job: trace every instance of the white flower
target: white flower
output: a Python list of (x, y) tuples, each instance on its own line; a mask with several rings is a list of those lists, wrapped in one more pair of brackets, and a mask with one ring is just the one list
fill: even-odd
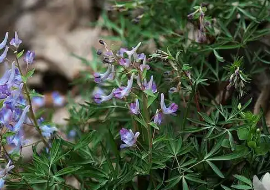
[(266, 173), (262, 178), (260, 181), (256, 175), (253, 178), (253, 184), (254, 190), (270, 190), (270, 174), (268, 173)]

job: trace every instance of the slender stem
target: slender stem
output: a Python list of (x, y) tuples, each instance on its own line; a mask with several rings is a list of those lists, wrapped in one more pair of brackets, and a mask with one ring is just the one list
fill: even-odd
[(187, 117), (188, 114), (191, 106), (192, 99), (194, 95), (195, 91), (195, 87), (193, 87), (191, 95), (190, 95), (188, 103), (187, 108), (185, 111), (184, 117), (183, 118), (183, 122), (181, 126), (180, 125), (180, 129), (182, 132), (185, 128)]
[[(148, 123), (150, 122), (150, 118), (147, 106), (147, 98), (145, 94), (143, 92), (143, 104), (144, 116), (146, 120), (147, 126), (148, 139), (149, 149), (149, 161), (151, 164), (152, 156), (152, 134), (151, 136), (152, 132), (152, 129), (150, 125)], [(141, 82), (142, 80), (142, 75), (140, 71), (139, 72), (139, 76), (137, 77), (140, 77)]]
[[(24, 90), (27, 97), (28, 102), (30, 106), (30, 114), (33, 121), (35, 127), (41, 137), (43, 142), (48, 149), (49, 145), (47, 141), (45, 139), (42, 134), (42, 132), (39, 127), (38, 124), (37, 120), (34, 113), (33, 109), (30, 95), (26, 82), (22, 82), (24, 83)], [(21, 70), (17, 56), (15, 54), (15, 58), (16, 60), (17, 66), (21, 75), (23, 75), (22, 70)]]

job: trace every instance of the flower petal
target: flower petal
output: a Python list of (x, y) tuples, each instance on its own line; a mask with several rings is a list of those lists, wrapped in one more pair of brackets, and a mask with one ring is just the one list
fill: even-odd
[(6, 46), (8, 38), (8, 32), (6, 32), (5, 37), (1, 43), (0, 44), (0, 49), (2, 49)]
[(0, 63), (2, 63), (5, 59), (7, 55), (8, 49), (9, 49), (7, 45), (4, 51), (0, 57)]

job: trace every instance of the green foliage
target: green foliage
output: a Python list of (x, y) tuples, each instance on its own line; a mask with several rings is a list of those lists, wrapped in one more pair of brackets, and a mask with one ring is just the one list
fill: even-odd
[[(260, 41), (269, 31), (261, 26), (265, 23), (269, 24), (269, 1), (250, 1), (246, 0), (238, 1), (227, 0), (219, 1), (209, 1), (209, 5), (205, 5), (199, 0), (192, 1), (178, 0), (135, 0), (126, 2), (114, 2), (113, 10), (122, 10), (118, 12), (104, 13), (101, 25), (114, 32), (115, 36), (108, 38), (122, 42), (124, 47), (131, 47), (141, 41), (146, 46), (151, 43), (160, 50), (148, 53), (145, 46), (145, 52), (150, 55), (147, 61), (151, 69), (141, 74), (144, 79), (153, 75), (158, 89), (158, 93), (148, 90), (140, 91), (134, 87), (130, 96), (121, 101), (116, 99), (96, 105), (91, 97), (96, 85), (93, 81), (93, 76), (87, 72), (81, 72), (84, 77), (73, 82), (80, 90), (85, 103), (79, 105), (70, 100), (69, 109), (68, 130), (76, 130), (77, 134), (72, 143), (57, 136), (50, 140), (51, 146), (39, 153), (33, 146), (33, 162), (25, 166), (17, 159), (18, 164), (23, 168), (18, 181), (8, 180), (8, 188), (21, 189), (27, 185), (34, 189), (76, 189), (66, 183), (66, 178), (71, 176), (80, 182), (80, 189), (107, 190), (112, 189), (121, 190), (130, 189), (151, 190), (196, 189), (200, 190), (219, 189), (253, 189), (251, 179), (255, 174), (260, 176), (270, 171), (270, 135), (263, 112), (256, 114), (251, 111), (256, 99), (251, 99), (253, 79), (263, 71), (269, 69), (269, 47)], [(179, 107), (176, 117), (166, 117), (165, 122), (160, 125), (152, 121), (156, 111), (160, 107), (159, 98), (161, 93), (167, 94), (168, 100), (176, 102)], [(126, 83), (132, 73), (138, 73), (136, 69), (130, 70), (119, 68), (115, 71), (118, 75), (114, 80), (106, 82), (102, 87), (105, 92), (111, 92), (114, 87), (119, 87)], [(120, 128), (133, 129), (141, 133), (135, 146), (123, 149), (119, 148), (121, 141), (119, 133)], [(81, 57), (73, 55), (95, 71), (99, 70), (103, 66), (96, 56), (92, 63)], [(130, 115), (129, 106), (136, 97), (140, 100), (141, 112), (137, 115)], [(23, 77), (24, 82), (33, 75), (34, 69)], [(6, 143), (4, 138), (13, 134), (6, 133), (2, 136), (1, 143)], [(175, 89), (174, 93), (167, 93), (173, 86)], [(168, 76), (161, 74), (168, 71)], [(11, 176), (16, 177), (15, 171)]]

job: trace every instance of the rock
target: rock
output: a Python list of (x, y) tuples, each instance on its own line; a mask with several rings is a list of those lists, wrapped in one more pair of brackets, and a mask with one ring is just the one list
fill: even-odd
[(50, 65), (50, 69), (55, 69), (60, 72), (64, 75), (69, 79), (73, 79), (74, 76), (81, 70), (85, 69), (87, 66), (83, 65), (79, 59), (72, 56), (73, 53), (77, 55), (85, 58), (91, 61), (92, 55), (91, 48), (98, 39), (100, 28), (93, 29), (89, 29), (77, 29), (69, 33), (63, 34), (60, 36), (41, 36), (35, 39), (32, 47), (35, 51), (37, 56), (41, 55), (49, 62), (54, 65)]

